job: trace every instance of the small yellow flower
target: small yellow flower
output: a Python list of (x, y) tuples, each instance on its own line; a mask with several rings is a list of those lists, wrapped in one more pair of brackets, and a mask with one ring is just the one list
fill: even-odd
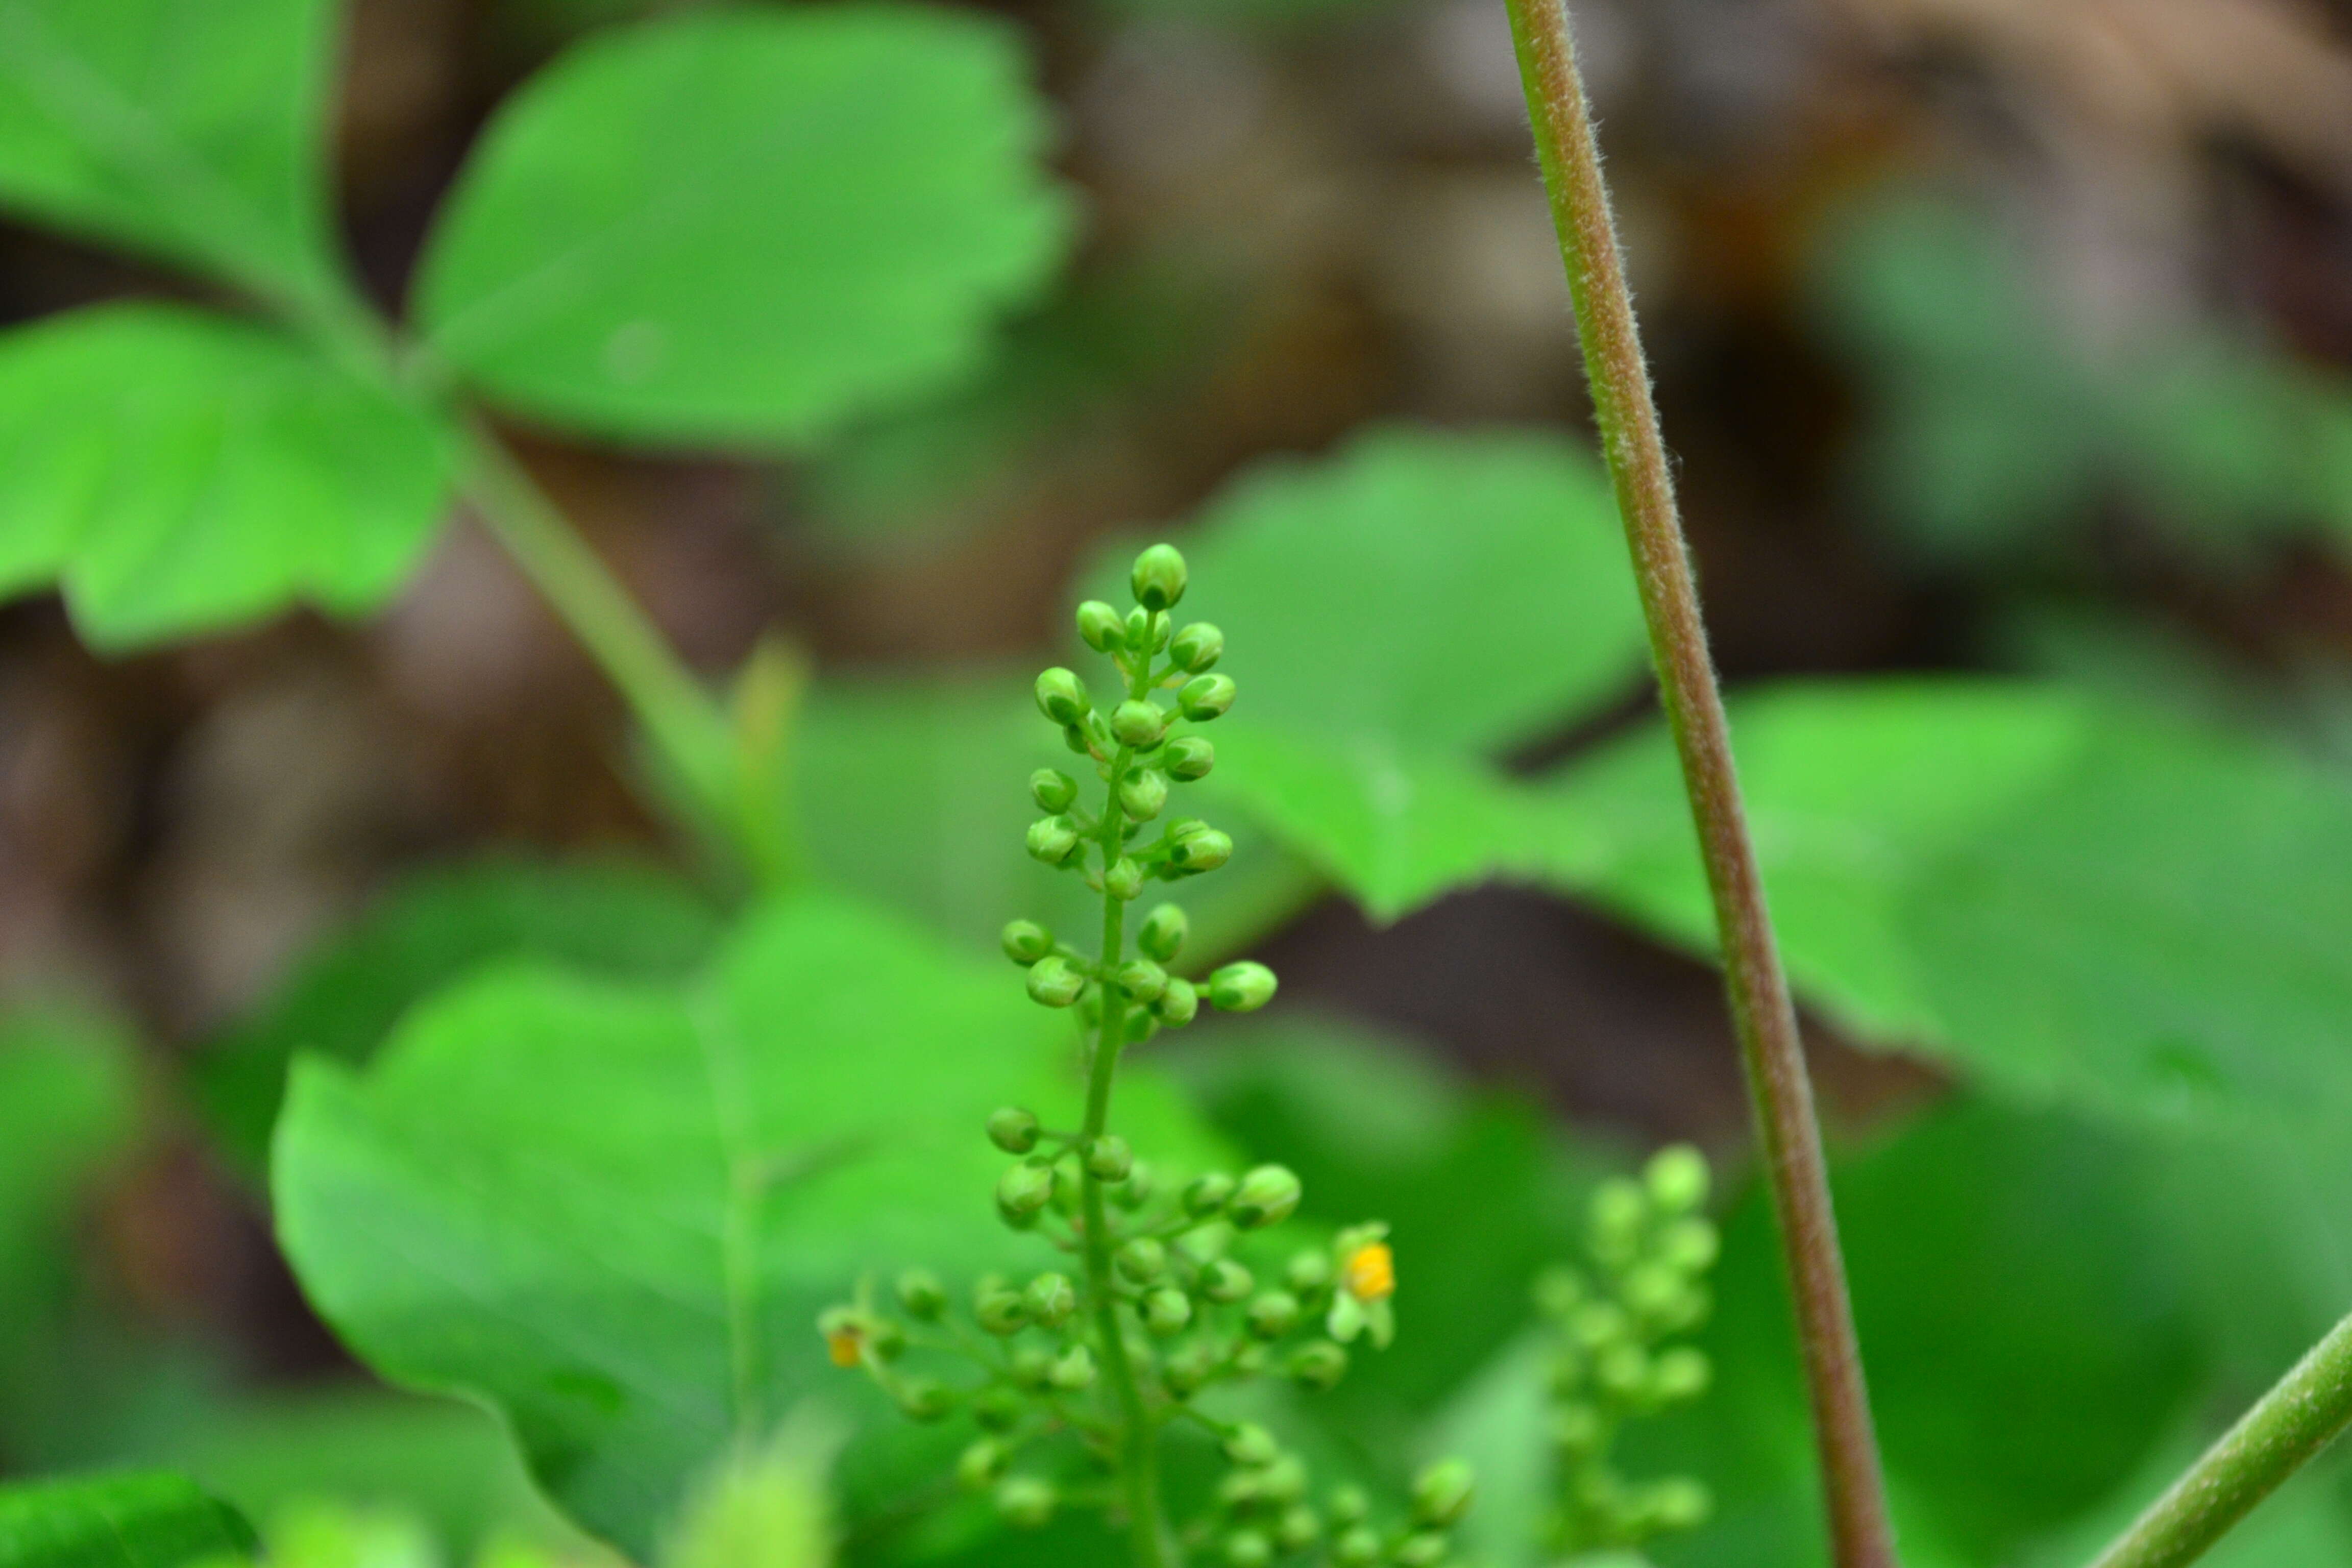
[(1349, 1255), (1341, 1269), (1341, 1282), (1347, 1292), (1360, 1301), (1367, 1303), (1386, 1300), (1393, 1294), (1395, 1282), (1392, 1249), (1383, 1241), (1370, 1241), (1357, 1247)]
[(865, 1334), (855, 1323), (841, 1323), (827, 1329), (824, 1335), (830, 1359), (835, 1367), (850, 1368), (858, 1365), (862, 1358)]

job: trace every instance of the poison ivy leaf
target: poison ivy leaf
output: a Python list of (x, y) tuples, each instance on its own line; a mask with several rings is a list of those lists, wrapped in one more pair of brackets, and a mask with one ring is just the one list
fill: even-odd
[(76, 310), (0, 337), (0, 596), (59, 582), (80, 631), (100, 648), (121, 649), (249, 621), (301, 600), (345, 615), (374, 607), (407, 577), (438, 522), (444, 499), (446, 436), (430, 416), (266, 330), (176, 306), (130, 304)]
[(257, 1546), (250, 1528), (235, 1512), (180, 1476), (163, 1472), (141, 1472), (0, 1488), (0, 1564), (7, 1568), (173, 1568), (205, 1560), (248, 1557)]
[(289, 1062), (304, 1050), (353, 1065), (364, 1062), (411, 1005), (487, 960), (527, 955), (576, 964), (613, 979), (677, 980), (698, 965), (719, 940), (721, 917), (703, 896), (671, 873), (630, 862), (492, 860), (420, 872), (390, 890), (350, 930), (338, 933), (307, 959), (259, 1012), (212, 1043), (193, 1068), (197, 1100), (229, 1152), (257, 1173), (263, 1167)]
[[(1947, 681), (1784, 689), (1734, 703), (1734, 732), (1758, 847), (1788, 962), (1801, 993), (1866, 1037), (1931, 1050), (2011, 1095), (2147, 1113), (2261, 1106), (2299, 1114), (2352, 1095), (2345, 1020), (2352, 1017), (2352, 979), (2337, 958), (2352, 923), (2352, 886), (2333, 872), (2352, 857), (2352, 794), (2289, 757), (2052, 689)], [(1554, 795), (1580, 845), (1561, 880), (1696, 948), (1714, 945), (1703, 886), (1667, 739), (1656, 726), (1570, 768)]]
[[(1527, 432), (1451, 433), (1393, 427), (1362, 436), (1326, 463), (1272, 463), (1238, 481), (1177, 537), (1192, 567), (1183, 613), (1223, 627), (1241, 700), (1213, 732), (1225, 759), (1211, 781), (1383, 918), (1393, 918), (1449, 887), (1526, 865), (1536, 839), (1490, 762), (1500, 752), (1570, 723), (1631, 686), (1643, 657), (1643, 626), (1611, 492), (1598, 465), (1564, 439)], [(1120, 595), (1130, 545), (1096, 569), (1103, 595)]]
[(763, 445), (803, 441), (885, 402), (933, 391), (973, 367), (990, 317), (1033, 296), (1055, 263), (1069, 226), (1067, 205), (1036, 164), (1047, 131), (1011, 30), (975, 15), (866, 5), (790, 10), (736, 10), (682, 16), (593, 37), (522, 89), (496, 118), (427, 249), (416, 302), (435, 349), (493, 397), (520, 412), (625, 440)]
[[(919, 1262), (961, 1276), (1015, 1253), (993, 1220), (989, 1195), (1002, 1159), (977, 1132), (988, 1111), (1031, 1084), (1049, 1114), (1075, 1109), (1061, 1067), (1071, 1025), (1030, 1005), (1010, 973), (949, 956), (897, 924), (830, 897), (772, 906), (747, 925), (702, 976), (684, 987), (594, 982), (527, 965), (486, 973), (416, 1010), (363, 1077), (320, 1059), (299, 1064), (277, 1139), (273, 1176), (282, 1243), (312, 1300), (367, 1362), (395, 1383), (487, 1400), (507, 1416), (543, 1486), (588, 1526), (644, 1560), (689, 1482), (740, 1438), (758, 1436), (818, 1387), (854, 1398), (856, 1385), (826, 1367), (814, 1314), (862, 1277)], [(1179, 1111), (1146, 1093), (1123, 1095), (1121, 1119), (1139, 1150), (1192, 1161)]]
[(325, 200), (324, 133), (338, 8), (331, 0), (0, 0), (0, 202), (61, 226), (190, 262), (296, 304), (314, 304), (338, 292)]
[[(1070, 769), (1097, 789), (1088, 769), (1077, 766), (1051, 726), (1039, 717), (1024, 676), (985, 671), (929, 679), (833, 679), (815, 686), (797, 729), (793, 808), (813, 867), (831, 885), (846, 888), (929, 922), (964, 946), (993, 954), (1005, 921), (1033, 917), (1090, 945), (1100, 921), (1100, 903), (1076, 876), (1045, 868), (1020, 852), (1025, 829), (1038, 814), (1024, 787), (1029, 773), (1043, 765)], [(1171, 890), (1191, 916), (1192, 933), (1180, 966), (1187, 973), (1244, 947), (1313, 894), (1317, 879), (1274, 841), (1243, 831), (1232, 860), (1216, 875)]]

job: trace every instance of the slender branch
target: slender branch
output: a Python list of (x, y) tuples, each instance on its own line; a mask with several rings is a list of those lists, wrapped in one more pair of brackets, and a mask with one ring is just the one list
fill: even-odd
[(1563, 255), (1596, 416), (1634, 565), (1665, 712), (1679, 754), (1721, 936), (1727, 984), (1795, 1300), (1835, 1562), (1842, 1568), (1890, 1568), (1896, 1561), (1815, 1114), (1796, 1020), (1743, 811), (1728, 736), (1648, 380), (1564, 0), (1507, 0), (1534, 135)]
[(2174, 1568), (2194, 1561), (2281, 1484), (2352, 1424), (2352, 1316), (2346, 1317), (2093, 1563), (2093, 1568)]
[(502, 442), (477, 422), (467, 427), (463, 491), (487, 526), (615, 685), (646, 729), (662, 760), (709, 821), (732, 826), (727, 775), (730, 742), (728, 720), (713, 697)]

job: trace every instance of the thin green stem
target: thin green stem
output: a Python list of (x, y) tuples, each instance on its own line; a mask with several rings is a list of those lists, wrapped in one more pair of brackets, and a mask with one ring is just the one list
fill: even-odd
[(727, 720), (717, 701), (502, 442), (477, 421), (467, 423), (463, 491), (490, 531), (618, 689), (649, 735), (659, 756), (698, 810), (714, 821), (732, 826), (727, 781), (730, 743)]
[(1564, 0), (1507, 0), (1534, 136), (1560, 243), (1598, 426), (1634, 565), (1665, 712), (1680, 758), (1721, 937), (1728, 994), (1797, 1310), (1835, 1563), (1841, 1568), (1888, 1568), (1896, 1561), (1809, 1079), (1790, 991), (1782, 972), (1734, 767), (1727, 731), (1631, 301)]
[(2352, 1425), (2352, 1316), (2346, 1317), (2223, 1436), (2098, 1559), (2092, 1568), (2175, 1568), (2194, 1561), (2294, 1472)]
[[(1166, 1568), (1175, 1560), (1160, 1502), (1156, 1430), (1127, 1351), (1113, 1277), (1111, 1239), (1104, 1184), (1087, 1168), (1083, 1153), (1107, 1131), (1112, 1088), (1126, 1027), (1126, 1000), (1111, 977), (1125, 958), (1125, 902), (1106, 889), (1100, 965), (1101, 1016), (1089, 1068), (1085, 1117), (1079, 1142), (1084, 1235), (1083, 1256), (1089, 1306), (1101, 1346), (1104, 1374), (1120, 1410), (1123, 1439), (1120, 1469), (1135, 1568)], [(1118, 794), (1133, 751), (1122, 744), (1112, 758), (1098, 838), (1106, 874), (1124, 850), (1125, 815)], [(1149, 654), (1144, 654), (1128, 692), (1137, 698), (1148, 689)]]

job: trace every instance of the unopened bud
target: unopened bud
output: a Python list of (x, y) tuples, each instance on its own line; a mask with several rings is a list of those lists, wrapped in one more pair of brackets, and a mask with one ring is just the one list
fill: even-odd
[(986, 1124), (987, 1134), (991, 1142), (1006, 1153), (1018, 1155), (1027, 1154), (1037, 1146), (1041, 1131), (1039, 1121), (1034, 1113), (1024, 1108), (1007, 1107), (992, 1112)]
[(1066, 1007), (1076, 1002), (1086, 985), (1086, 975), (1066, 959), (1049, 955), (1031, 967), (1027, 985), (1028, 994), (1041, 1005), (1052, 1007)]
[(1343, 1528), (1361, 1523), (1368, 1517), (1370, 1510), (1370, 1497), (1361, 1487), (1349, 1483), (1336, 1487), (1328, 1496), (1328, 1506), (1334, 1524)]
[(1055, 769), (1038, 769), (1030, 777), (1030, 791), (1032, 798), (1040, 810), (1051, 814), (1066, 813), (1076, 798), (1077, 787), (1076, 782), (1067, 774)]
[(1118, 794), (1121, 808), (1131, 820), (1141, 822), (1156, 818), (1166, 805), (1169, 793), (1169, 775), (1156, 769), (1145, 768), (1131, 773), (1122, 779)]
[(1000, 1178), (994, 1192), (999, 1211), (1008, 1223), (1019, 1226), (1034, 1219), (1052, 1198), (1053, 1174), (1048, 1167), (1024, 1163), (1010, 1166)]
[(1131, 858), (1123, 856), (1114, 862), (1105, 873), (1103, 889), (1108, 896), (1123, 903), (1130, 902), (1140, 895), (1146, 879), (1140, 865)]
[(1047, 865), (1058, 866), (1067, 862), (1079, 847), (1080, 839), (1075, 822), (1066, 816), (1058, 815), (1037, 819), (1027, 830), (1025, 844), (1027, 851), (1033, 858)]
[(1288, 1260), (1286, 1267), (1286, 1282), (1291, 1289), (1303, 1297), (1314, 1298), (1329, 1288), (1334, 1271), (1332, 1260), (1326, 1252), (1318, 1249), (1298, 1252)]
[(1022, 1529), (1039, 1529), (1051, 1520), (1057, 1500), (1054, 1488), (1045, 1480), (1028, 1475), (1006, 1478), (998, 1487), (993, 1499), (999, 1516), (1009, 1525)]
[(1358, 1524), (1344, 1531), (1332, 1544), (1332, 1556), (1336, 1568), (1370, 1568), (1381, 1561), (1381, 1543), (1377, 1533), (1367, 1525)]
[(1209, 999), (1217, 1009), (1236, 1014), (1256, 1011), (1273, 999), (1277, 987), (1276, 975), (1264, 964), (1247, 961), (1225, 964), (1213, 973), (1209, 981)]
[(1164, 1337), (1181, 1331), (1191, 1321), (1192, 1311), (1191, 1300), (1181, 1290), (1164, 1286), (1148, 1291), (1141, 1303), (1143, 1321), (1151, 1332)]
[(1250, 1271), (1241, 1264), (1226, 1259), (1217, 1259), (1201, 1270), (1199, 1290), (1205, 1299), (1217, 1304), (1228, 1304), (1245, 1299), (1254, 1288), (1255, 1282)]
[(1053, 951), (1054, 940), (1050, 930), (1033, 921), (1016, 920), (1007, 923), (1001, 934), (1001, 943), (1005, 955), (1014, 963), (1024, 966), (1034, 963)]
[(902, 1306), (910, 1317), (921, 1321), (934, 1321), (945, 1309), (947, 1299), (945, 1290), (936, 1276), (924, 1269), (908, 1269), (900, 1275), (896, 1284), (896, 1292)]
[(1139, 933), (1138, 947), (1149, 957), (1162, 963), (1172, 961), (1179, 953), (1188, 934), (1189, 923), (1184, 911), (1175, 904), (1162, 903), (1150, 911)]
[(1178, 709), (1186, 719), (1198, 722), (1211, 721), (1223, 715), (1231, 708), (1237, 693), (1236, 683), (1224, 674), (1210, 674), (1197, 677), (1184, 685), (1178, 693)]
[(1223, 1543), (1223, 1561), (1232, 1568), (1265, 1568), (1274, 1561), (1274, 1548), (1268, 1538), (1257, 1530), (1245, 1528), (1230, 1532)]
[(1719, 1237), (1715, 1226), (1706, 1219), (1694, 1217), (1679, 1220), (1667, 1226), (1658, 1237), (1654, 1252), (1660, 1262), (1685, 1274), (1700, 1274), (1715, 1264), (1719, 1249)]
[(1173, 546), (1159, 542), (1144, 550), (1135, 561), (1130, 575), (1130, 585), (1138, 604), (1150, 612), (1168, 610), (1181, 599), (1187, 586), (1188, 574), (1183, 557)]
[(1009, 1389), (998, 1386), (985, 1389), (974, 1396), (971, 1412), (974, 1421), (983, 1431), (994, 1433), (1008, 1432), (1018, 1425), (1026, 1410), (1018, 1394)]
[(1005, 1445), (991, 1437), (982, 1437), (969, 1445), (959, 1458), (956, 1468), (959, 1482), (969, 1489), (976, 1491), (986, 1489), (1002, 1476), (1010, 1456)]
[(1220, 628), (1213, 624), (1202, 622), (1189, 625), (1175, 634), (1170, 650), (1171, 658), (1180, 668), (1196, 673), (1207, 670), (1217, 662), (1224, 648), (1224, 637)]
[(1002, 1337), (1009, 1337), (1028, 1325), (1030, 1313), (1024, 1295), (998, 1285), (982, 1292), (974, 1305), (974, 1318), (987, 1332)]
[(1651, 1530), (1661, 1532), (1687, 1531), (1704, 1523), (1714, 1510), (1711, 1496), (1704, 1483), (1687, 1477), (1675, 1477), (1657, 1481), (1646, 1489), (1641, 1503), (1644, 1521)]
[(1310, 1391), (1325, 1393), (1340, 1382), (1347, 1369), (1348, 1357), (1344, 1348), (1328, 1340), (1316, 1340), (1293, 1352), (1286, 1364), (1286, 1371), (1292, 1380)]
[(1096, 1364), (1087, 1345), (1073, 1344), (1055, 1360), (1049, 1376), (1049, 1382), (1054, 1388), (1066, 1393), (1080, 1392), (1093, 1385), (1097, 1374)]
[(1074, 671), (1055, 666), (1042, 672), (1035, 681), (1034, 693), (1037, 705), (1045, 717), (1058, 724), (1067, 725), (1079, 722), (1091, 710), (1091, 703), (1084, 683)]
[(1437, 1568), (1446, 1558), (1449, 1546), (1444, 1536), (1437, 1531), (1423, 1531), (1409, 1536), (1396, 1547), (1391, 1561), (1399, 1568)]
[(1272, 1163), (1254, 1168), (1243, 1177), (1225, 1210), (1234, 1225), (1243, 1230), (1262, 1228), (1287, 1218), (1296, 1209), (1301, 1198), (1301, 1185), (1296, 1174), (1285, 1167)]
[(1060, 1327), (1076, 1309), (1077, 1301), (1074, 1286), (1066, 1277), (1057, 1272), (1047, 1272), (1033, 1279), (1024, 1292), (1030, 1317), (1040, 1326), (1050, 1330)]
[(1272, 1463), (1281, 1453), (1279, 1444), (1264, 1426), (1251, 1422), (1245, 1422), (1238, 1426), (1225, 1437), (1223, 1447), (1226, 1458), (1234, 1464), (1251, 1467), (1260, 1467)]
[(1085, 1149), (1084, 1161), (1087, 1171), (1099, 1181), (1113, 1183), (1124, 1181), (1133, 1167), (1134, 1160), (1130, 1146), (1124, 1138), (1117, 1134), (1106, 1134), (1093, 1140)]
[(1412, 1492), (1412, 1517), (1418, 1525), (1441, 1530), (1458, 1521), (1467, 1512), (1474, 1495), (1474, 1474), (1469, 1464), (1457, 1458), (1442, 1461), (1424, 1469), (1414, 1480)]
[(1081, 604), (1076, 612), (1076, 627), (1081, 637), (1091, 648), (1108, 653), (1124, 643), (1126, 630), (1125, 619), (1111, 605), (1101, 601), (1090, 600)]
[(1194, 782), (1208, 775), (1214, 766), (1215, 753), (1213, 742), (1204, 736), (1184, 735), (1169, 742), (1160, 757), (1160, 765), (1171, 778), (1182, 782)]
[(1153, 1016), (1169, 1027), (1181, 1027), (1190, 1024), (1198, 1014), (1199, 994), (1192, 984), (1181, 978), (1171, 978), (1159, 996), (1150, 1005)]
[(1164, 733), (1169, 721), (1167, 712), (1147, 700), (1132, 699), (1120, 702), (1111, 714), (1110, 722), (1111, 732), (1120, 742), (1130, 747), (1142, 748), (1157, 744)]
[(1663, 1149), (1654, 1155), (1644, 1169), (1643, 1179), (1650, 1196), (1661, 1211), (1673, 1215), (1691, 1212), (1706, 1201), (1709, 1184), (1709, 1171), (1703, 1154), (1688, 1144), (1675, 1144)]
[(1313, 1508), (1304, 1503), (1295, 1503), (1285, 1510), (1274, 1527), (1276, 1544), (1286, 1552), (1303, 1552), (1320, 1537), (1322, 1527), (1321, 1520)]
[(1661, 1405), (1694, 1398), (1705, 1392), (1711, 1380), (1711, 1365), (1705, 1352), (1694, 1347), (1681, 1346), (1664, 1351), (1652, 1365), (1648, 1393), (1651, 1398)]
[(1182, 1189), (1181, 1203), (1187, 1214), (1196, 1218), (1208, 1216), (1220, 1211), (1230, 1199), (1236, 1185), (1234, 1178), (1223, 1173), (1211, 1172), (1196, 1177)]
[(1135, 1237), (1122, 1245), (1115, 1256), (1116, 1268), (1123, 1277), (1140, 1285), (1159, 1279), (1165, 1269), (1166, 1260), (1165, 1248), (1160, 1241), (1150, 1237)]
[(1297, 1322), (1301, 1310), (1297, 1299), (1286, 1291), (1272, 1291), (1260, 1296), (1251, 1302), (1247, 1311), (1247, 1326), (1252, 1334), (1261, 1339), (1271, 1341), (1286, 1335)]
[(1204, 826), (1176, 840), (1170, 847), (1168, 858), (1171, 864), (1188, 873), (1208, 872), (1221, 867), (1230, 859), (1233, 850), (1232, 838), (1221, 831)]
[(1123, 1209), (1131, 1211), (1142, 1208), (1151, 1198), (1154, 1184), (1152, 1169), (1148, 1163), (1139, 1161), (1134, 1165), (1128, 1177), (1110, 1193), (1112, 1202)]
[(926, 1424), (940, 1420), (952, 1412), (956, 1403), (954, 1392), (944, 1384), (929, 1379), (916, 1378), (908, 1380), (899, 1384), (896, 1392), (897, 1400), (903, 1414), (912, 1420)]

